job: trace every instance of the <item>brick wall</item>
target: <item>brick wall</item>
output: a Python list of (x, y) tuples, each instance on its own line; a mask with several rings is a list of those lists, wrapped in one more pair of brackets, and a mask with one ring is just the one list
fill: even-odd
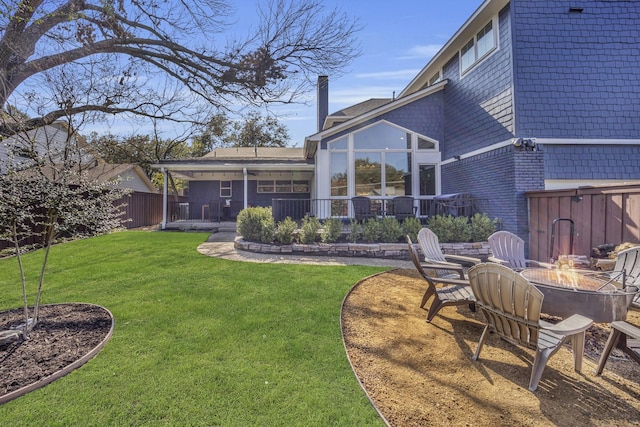
[(477, 207), (491, 218), (499, 218), (501, 228), (515, 233), (528, 242), (528, 211), (526, 199), (524, 195), (524, 191), (540, 190), (544, 188), (543, 164), (543, 151), (520, 151), (511, 146), (507, 146), (496, 150), (448, 164), (442, 166), (442, 190), (443, 194), (457, 192), (469, 192), (477, 201)]

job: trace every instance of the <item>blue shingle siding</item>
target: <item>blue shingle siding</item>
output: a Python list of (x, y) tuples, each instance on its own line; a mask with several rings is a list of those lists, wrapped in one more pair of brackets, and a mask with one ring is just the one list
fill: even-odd
[(445, 134), (444, 143), (441, 147), (444, 159), (464, 153), (513, 137), (512, 77), (511, 72), (511, 33), (509, 15), (509, 5), (499, 13), (498, 34), (499, 38), (497, 50), (461, 77), (458, 56), (454, 56), (444, 67), (442, 76), (451, 82), (445, 87), (445, 120), (444, 124)]
[(398, 108), (383, 115), (378, 118), (379, 120), (383, 119), (402, 127), (425, 136), (432, 138), (438, 141), (442, 141), (444, 137), (443, 120), (444, 108), (443, 106), (444, 92), (440, 91), (418, 100), (408, 105)]
[[(511, 2), (513, 18), (515, 104), (518, 135), (555, 138), (639, 138), (640, 132), (640, 1), (598, 1), (546, 0), (526, 1), (516, 0)], [(569, 7), (583, 7), (582, 13), (569, 13)]]
[(549, 179), (640, 179), (640, 146), (627, 146), (617, 145), (613, 146), (589, 145), (548, 145), (543, 148), (545, 176)]

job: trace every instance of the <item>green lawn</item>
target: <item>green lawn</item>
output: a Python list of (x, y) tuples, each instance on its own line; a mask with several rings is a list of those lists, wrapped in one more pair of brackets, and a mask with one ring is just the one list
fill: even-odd
[[(361, 389), (349, 366), (341, 340), (339, 318), (341, 302), (350, 287), (360, 279), (381, 270), (373, 267), (346, 267), (243, 263), (205, 257), (195, 250), (208, 234), (129, 231), (60, 245), (52, 248), (45, 285), (44, 303), (85, 302), (104, 306), (114, 314), (116, 325), (112, 339), (97, 356), (81, 368), (43, 388), (0, 406), (1, 425), (75, 425), (260, 426), (360, 426), (383, 425)], [(1, 259), (0, 264), (0, 310), (19, 307), (21, 303), (16, 259)], [(38, 263), (42, 256), (40, 251), (26, 255), (25, 262), (32, 271), (28, 279), (34, 287)]]

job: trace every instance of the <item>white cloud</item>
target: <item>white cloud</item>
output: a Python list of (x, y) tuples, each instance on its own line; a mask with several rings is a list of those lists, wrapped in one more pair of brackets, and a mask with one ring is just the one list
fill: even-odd
[(383, 86), (364, 86), (345, 89), (340, 89), (331, 91), (329, 99), (331, 106), (333, 107), (337, 106), (339, 109), (359, 103), (372, 98), (393, 98), (393, 92), (399, 93), (399, 88), (394, 86)]
[(387, 71), (379, 72), (363, 73), (359, 73), (355, 75), (356, 78), (363, 79), (388, 80), (396, 80), (400, 79), (404, 80), (408, 80), (414, 77), (420, 70), (418, 69), (403, 69), (405, 70)]
[(407, 51), (405, 55), (400, 57), (400, 59), (414, 59), (419, 58), (424, 60), (425, 64), (429, 60), (442, 48), (442, 44), (430, 44), (426, 45), (417, 45), (412, 47)]

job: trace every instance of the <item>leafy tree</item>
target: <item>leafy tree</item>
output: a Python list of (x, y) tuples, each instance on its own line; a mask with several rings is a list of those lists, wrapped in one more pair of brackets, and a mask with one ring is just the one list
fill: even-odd
[(186, 140), (179, 138), (162, 138), (155, 136), (143, 135), (118, 136), (110, 134), (99, 136), (96, 132), (92, 132), (88, 140), (89, 145), (97, 152), (102, 159), (109, 163), (127, 163), (140, 165), (150, 179), (156, 171), (151, 168), (151, 165), (156, 163), (160, 160), (167, 159), (173, 159), (189, 157), (190, 149)]
[(221, 113), (213, 116), (202, 133), (194, 137), (192, 144), (192, 155), (198, 158), (218, 147), (285, 147), (289, 141), (289, 135), (286, 126), (279, 123), (277, 118), (273, 116), (264, 116), (253, 110), (235, 121), (228, 118), (227, 114)]
[[(24, 316), (24, 322), (18, 330), (0, 331), (0, 341), (22, 338), (27, 339), (29, 333), (37, 324), (47, 262), (51, 246), (60, 238), (88, 236), (108, 232), (120, 226), (122, 221), (119, 201), (128, 190), (120, 189), (111, 181), (97, 181), (89, 173), (94, 162), (83, 162), (84, 155), (79, 151), (71, 132), (66, 141), (40, 141), (27, 135), (5, 139), (2, 143), (8, 155), (0, 164), (0, 239), (12, 242), (20, 270)], [(39, 275), (36, 294), (33, 303), (33, 310), (29, 309), (26, 275), (22, 255), (32, 240), (36, 240), (44, 249), (44, 255)]]
[(203, 117), (211, 117), (211, 111), (228, 110), (234, 105), (259, 105), (296, 102), (313, 86), (316, 75), (336, 75), (359, 54), (355, 37), (359, 24), (336, 10), (325, 10), (320, 0), (269, 0), (256, 10), (257, 24), (246, 37), (237, 37), (231, 24), (234, 20), (232, 2), (223, 0), (22, 0), (8, 1), (0, 1), (0, 110), (7, 111), (10, 101), (18, 105), (28, 105), (31, 118), (19, 121), (6, 119), (0, 123), (0, 134), (7, 135), (53, 123), (59, 118), (87, 114), (91, 120), (121, 114), (191, 123), (203, 123)]

